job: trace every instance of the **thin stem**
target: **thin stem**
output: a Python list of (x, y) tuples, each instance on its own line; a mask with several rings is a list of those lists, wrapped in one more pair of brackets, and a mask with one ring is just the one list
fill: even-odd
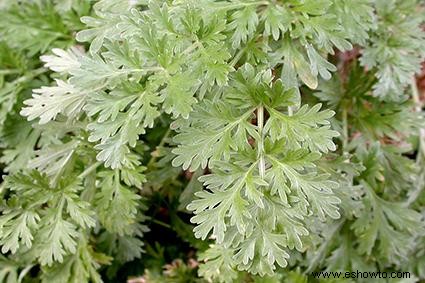
[(334, 238), (337, 233), (338, 233), (345, 222), (345, 221), (346, 220), (342, 219), (340, 221), (336, 223), (332, 230), (329, 232), (329, 236), (328, 237), (325, 241), (320, 247), (317, 251), (316, 254), (309, 265), (305, 273), (308, 274), (312, 271), (315, 270), (318, 264), (323, 258), (324, 255), (328, 249)]
[(0, 70), (0, 75), (6, 75), (19, 74), (21, 71), (17, 69), (2, 69), (4, 70)]
[(182, 54), (185, 55), (189, 54), (189, 53), (198, 48), (203, 47), (202, 43), (198, 41), (195, 41), (194, 43), (183, 51)]
[(116, 73), (123, 74), (137, 73), (139, 72), (143, 73), (154, 72), (164, 71), (165, 69), (162, 67), (158, 66), (154, 66), (152, 67), (147, 67), (139, 69), (124, 69), (116, 71)]
[(76, 178), (81, 179), (82, 179), (89, 175), (92, 172), (98, 168), (98, 167), (103, 163), (98, 161), (87, 168)]
[(115, 187), (114, 185), (115, 192), (121, 191), (120, 190), (120, 173), (119, 169), (115, 169), (114, 175), (114, 179), (115, 183), (114, 182)]
[(63, 208), (65, 203), (65, 199), (63, 193), (58, 203), (57, 208), (58, 214), (57, 212), (56, 218), (57, 220), (61, 218), (62, 218)]
[(239, 50), (237, 54), (234, 57), (230, 63), (230, 66), (234, 67), (236, 64), (240, 59), (245, 51), (245, 48), (244, 48), (240, 50)]
[(25, 82), (29, 80), (31, 80), (35, 77), (48, 71), (48, 69), (47, 69), (43, 67), (36, 69), (28, 73), (23, 76), (22, 76), (11, 83), (17, 84)]
[(228, 10), (241, 8), (251, 6), (269, 5), (271, 4), (267, 1), (259, 1), (257, 2), (239, 3), (235, 3), (227, 5), (222, 5), (218, 8), (215, 10)]
[(288, 116), (292, 116), (293, 114), (293, 108), (290, 106), (288, 106)]
[(260, 140), (258, 142), (258, 157), (259, 161), (258, 165), (260, 176), (263, 180), (264, 179), (265, 173), (265, 169), (264, 148), (264, 136), (263, 132), (264, 122), (264, 108), (262, 105), (257, 108), (257, 121), (258, 131), (260, 136)]
[[(413, 77), (411, 82), (411, 86), (412, 94), (415, 105), (415, 111), (419, 113), (422, 112), (422, 107), (421, 102), (419, 96), (419, 92), (417, 86), (415, 77)], [(419, 151), (417, 157), (417, 163), (423, 155), (424, 158), (425, 156), (425, 128), (420, 128), (419, 133)]]
[[(167, 139), (171, 133), (171, 129), (169, 126), (166, 132), (162, 138), (160, 142), (156, 148), (160, 148), (160, 147), (164, 146), (165, 143)], [(155, 162), (158, 156), (156, 155), (152, 155), (152, 156), (148, 162), (147, 166), (148, 168), (152, 166)]]
[(95, 168), (96, 168), (103, 163), (101, 162), (96, 162), (90, 166), (77, 177), (82, 179), (80, 180), (84, 180), (84, 185), (85, 189), (82, 193), (81, 196), (82, 200), (86, 201), (90, 203), (92, 202), (95, 197), (96, 191), (97, 190), (96, 183), (97, 178), (96, 176), (96, 172)]
[(343, 151), (345, 151), (347, 147), (348, 143), (348, 129), (347, 114), (347, 110), (344, 106), (342, 114), (343, 132)]
[(407, 207), (408, 207), (416, 201), (420, 195), (425, 185), (423, 181), (425, 177), (423, 172), (421, 175), (420, 173), (419, 179), (420, 179), (415, 189), (409, 196), (404, 206)]
[(52, 179), (51, 184), (54, 186), (56, 186), (58, 183), (65, 169), (67, 164), (72, 157), (75, 151), (75, 148), (69, 152), (63, 162), (61, 167)]
[(164, 227), (172, 230), (172, 229), (171, 225), (168, 224), (164, 222), (154, 219), (152, 219), (152, 222)]
[[(420, 195), (425, 186), (424, 181), (423, 183), (425, 177), (425, 173), (423, 173), (418, 176), (419, 178), (419, 182), (417, 182), (415, 190), (410, 194), (405, 204), (406, 208), (407, 207), (414, 203)], [(425, 159), (425, 128), (419, 128), (419, 140), (418, 151), (416, 159), (416, 163), (419, 164), (424, 157)], [(415, 111), (419, 113), (422, 112), (422, 107), (421, 102), (419, 96), (419, 92), (417, 87), (416, 78), (412, 77), (411, 83), (411, 87), (413, 99), (415, 104)]]

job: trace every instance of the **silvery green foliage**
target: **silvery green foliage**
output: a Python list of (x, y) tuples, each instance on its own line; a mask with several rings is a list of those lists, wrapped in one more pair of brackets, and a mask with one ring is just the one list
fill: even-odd
[(362, 65), (369, 69), (375, 69), (378, 80), (374, 87), (374, 95), (381, 97), (381, 99), (389, 99), (396, 100), (400, 99), (402, 91), (411, 81), (412, 75), (420, 71), (420, 65), (417, 64), (425, 58), (425, 52), (423, 48), (425, 41), (425, 36), (420, 25), (423, 20), (423, 9), (418, 9), (416, 0), (400, 1), (393, 0), (387, 1), (382, 1), (378, 0), (376, 3), (376, 15), (379, 19), (370, 39), (363, 52), (361, 59)]
[[(86, 122), (82, 120), (68, 123), (56, 115), (63, 113), (80, 115), (82, 97), (69, 82), (59, 77), (51, 81), (47, 75), (48, 70), (37, 57), (51, 48), (63, 57), (61, 61), (47, 67), (59, 72), (66, 71), (59, 67), (67, 63), (68, 68), (80, 67), (71, 64), (84, 53), (81, 47), (71, 47), (77, 43), (72, 35), (83, 27), (78, 18), (89, 14), (91, 5), (88, 1), (28, 1), (21, 3), (10, 1), (0, 10), (0, 94), (1, 98), (0, 125), (2, 171), (10, 174), (3, 177), (1, 188), (0, 244), (2, 252), (7, 258), (2, 257), (0, 282), (22, 282), (36, 269), (41, 270), (38, 274), (38, 282), (103, 282), (98, 271), (101, 264), (111, 264), (112, 257), (123, 262), (139, 257), (143, 251), (142, 237), (147, 228), (143, 223), (145, 218), (142, 214), (144, 207), (140, 202), (141, 198), (136, 192), (144, 180), (143, 167), (129, 168), (118, 171), (103, 168), (95, 161), (95, 153), (84, 138)], [(41, 125), (31, 125), (20, 114), (24, 99), (36, 110), (34, 118), (43, 116)], [(98, 246), (94, 247), (93, 238), (94, 234), (102, 234), (109, 252), (103, 253)], [(54, 80), (58, 87), (42, 86)], [(37, 96), (30, 100), (32, 88)], [(41, 60), (48, 61), (51, 56), (47, 55)], [(60, 51), (69, 47), (71, 52)], [(47, 104), (51, 111), (44, 111)]]
[[(289, 257), (288, 249), (303, 250), (303, 237), (309, 234), (303, 219), (315, 214), (321, 220), (339, 217), (338, 206), (340, 200), (332, 193), (339, 185), (328, 179), (329, 175), (316, 170), (315, 162), (325, 153), (337, 149), (332, 140), (338, 133), (330, 129), (329, 120), (334, 113), (328, 110), (320, 111), (321, 105), (300, 107), (297, 77), (311, 88), (317, 88), (319, 75), (327, 80), (336, 68), (319, 54), (334, 53), (334, 47), (344, 50), (352, 49), (349, 36), (345, 33), (337, 12), (333, 16), (330, 1), (291, 3), (282, 6), (266, 2), (239, 2), (189, 1), (166, 4), (152, 0), (143, 11), (134, 7), (111, 8), (105, 1), (97, 3), (95, 16), (82, 18), (89, 28), (78, 33), (77, 40), (91, 41), (89, 53), (82, 54), (75, 50), (54, 50), (54, 55), (41, 57), (47, 67), (65, 75), (66, 80), (57, 80), (56, 85), (36, 89), (32, 98), (26, 101), (21, 114), (31, 120), (37, 118), (43, 124), (64, 116), (71, 124), (88, 116), (89, 142), (94, 142), (98, 160), (115, 170), (136, 166), (133, 148), (140, 142), (138, 137), (164, 112), (176, 119), (176, 133), (173, 165), (192, 170), (209, 167), (213, 172), (200, 178), (209, 191), (199, 192), (188, 208), (194, 212), (195, 236), (204, 239), (212, 235), (217, 243), (232, 250), (234, 263), (239, 269), (261, 274), (272, 274), (276, 264), (285, 268)], [(282, 80), (274, 77), (270, 68), (282, 65)], [(254, 58), (250, 47), (259, 50)], [(291, 82), (285, 73), (290, 73), (293, 77)], [(39, 170), (47, 169), (40, 163)], [(307, 33), (300, 32), (303, 26)], [(288, 112), (288, 106), (295, 111)], [(287, 26), (296, 19), (295, 24)]]
[[(324, 0), (253, 1), (231, 0), (121, 1), (103, 0), (95, 3), (92, 14), (80, 18), (85, 27), (74, 36), (82, 44), (67, 48), (55, 48), (41, 58), (45, 67), (54, 72), (54, 83), (35, 87), (30, 97), (24, 101), (20, 114), (32, 122), (40, 138), (27, 166), (31, 173), (18, 173), (6, 179), (6, 188), (20, 200), (4, 210), (0, 220), (2, 249), (14, 253), (30, 251), (46, 271), (44, 280), (100, 281), (86, 235), (97, 222), (101, 226), (103, 238), (118, 250), (122, 239), (130, 238), (132, 246), (123, 244), (128, 261), (141, 255), (143, 242), (139, 239), (147, 229), (142, 223), (140, 198), (137, 192), (145, 181), (143, 155), (145, 134), (163, 118), (170, 119), (174, 138), (166, 158), (168, 165), (199, 173), (203, 187), (186, 208), (193, 213), (194, 234), (196, 238), (213, 240), (214, 244), (198, 257), (205, 262), (198, 271), (205, 279), (233, 283), (241, 270), (262, 276), (274, 274), (277, 268), (289, 268), (306, 253), (300, 265), (311, 271), (324, 267), (347, 270), (364, 268), (359, 264), (366, 257), (368, 269), (401, 267), (412, 251), (421, 247), (415, 240), (423, 240), (423, 224), (418, 211), (402, 202), (418, 176), (417, 166), (404, 155), (409, 149), (391, 146), (385, 139), (401, 143), (416, 135), (423, 122), (422, 114), (412, 112), (404, 91), (425, 55), (423, 51), (424, 34), (420, 30), (421, 18), (416, 0)], [(352, 50), (354, 45), (361, 50), (360, 62), (367, 70), (351, 64), (349, 77), (335, 62), (336, 53)], [(79, 1), (58, 1), (51, 9), (66, 11), (78, 6)], [(36, 42), (28, 50), (46, 51), (45, 42)], [(83, 269), (78, 276), (70, 275), (72, 263)], [(306, 104), (304, 98), (313, 92), (317, 98)], [(47, 274), (51, 268), (61, 275), (53, 279)], [(402, 23), (397, 23), (400, 10)], [(54, 41), (55, 32), (48, 32)], [(0, 20), (0, 26), (9, 22)]]

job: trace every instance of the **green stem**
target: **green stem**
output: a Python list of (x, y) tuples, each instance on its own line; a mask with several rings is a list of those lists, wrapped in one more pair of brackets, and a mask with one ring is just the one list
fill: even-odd
[(58, 215), (57, 213), (56, 218), (57, 220), (62, 218), (64, 203), (65, 205), (65, 199), (63, 195), (62, 195), (59, 201), (57, 206), (58, 208), (57, 207)]
[(33, 70), (30, 72), (12, 82), (14, 84), (19, 84), (25, 82), (29, 80), (31, 80), (36, 77), (48, 71), (49, 70), (43, 67), (41, 68), (40, 68)]
[(343, 151), (345, 151), (347, 147), (348, 143), (348, 129), (347, 114), (347, 110), (344, 106), (342, 114), (343, 132), (343, 143), (342, 148), (343, 146)]
[(189, 54), (189, 53), (198, 48), (203, 47), (202, 43), (197, 40), (198, 41), (196, 41), (190, 46), (183, 51), (182, 54), (185, 55)]
[[(157, 72), (166, 70), (162, 67), (158, 66), (153, 66), (155, 67), (148, 67), (142, 68), (136, 69), (138, 68), (130, 69), (124, 69), (115, 71), (115, 73), (119, 74), (123, 74), (140, 73)], [(105, 77), (107, 76), (109, 75), (105, 75)]]
[(0, 70), (0, 75), (10, 75), (17, 74), (21, 73), (21, 71), (17, 69), (2, 69), (4, 70)]
[(114, 176), (114, 183), (115, 181), (114, 185), (115, 193), (118, 193), (120, 190), (121, 181), (120, 178), (120, 173), (119, 169), (115, 169)]
[(89, 175), (92, 172), (98, 168), (98, 167), (103, 163), (98, 161), (87, 168), (76, 178), (81, 179), (82, 179)]
[(335, 225), (331, 231), (330, 232), (328, 237), (325, 241), (320, 247), (317, 251), (315, 256), (314, 256), (307, 269), (304, 274), (308, 274), (315, 270), (320, 261), (322, 260), (331, 243), (333, 243), (333, 240), (336, 234), (338, 233), (345, 222), (346, 221), (342, 218), (339, 222), (335, 223)]
[(167, 229), (172, 229), (171, 225), (168, 224), (164, 222), (154, 219), (153, 218), (152, 222), (164, 227), (169, 228)]
[[(101, 162), (96, 162), (90, 166), (79, 175), (78, 178), (80, 178), (84, 181), (84, 185), (85, 189), (82, 193), (81, 195), (81, 199), (90, 203), (94, 200), (96, 192), (97, 187), (96, 186), (96, 172), (95, 168), (96, 168), (103, 163)], [(99, 165), (96, 164), (99, 163)]]
[(236, 65), (236, 64), (240, 59), (245, 51), (245, 48), (244, 48), (240, 50), (239, 50), (237, 54), (236, 54), (232, 60), (229, 65), (233, 67)]
[(61, 167), (52, 179), (51, 184), (54, 186), (56, 186), (58, 183), (66, 167), (66, 166), (71, 159), (75, 151), (75, 148), (69, 152), (63, 162)]
[[(157, 149), (163, 147), (167, 139), (171, 133), (171, 129), (169, 126), (166, 132), (162, 138), (160, 142), (156, 148)], [(155, 162), (157, 158), (157, 156), (156, 155), (152, 155), (152, 156), (148, 162), (147, 166), (148, 168), (152, 166)]]
[(288, 106), (288, 116), (292, 116), (293, 114), (293, 108), (290, 106)]
[[(422, 107), (421, 102), (419, 96), (419, 92), (417, 86), (415, 77), (413, 77), (411, 82), (411, 86), (412, 94), (415, 105), (415, 111), (419, 113), (422, 112)], [(421, 158), (421, 157), (425, 157), (425, 128), (420, 128), (419, 131), (419, 151), (417, 157), (417, 161), (418, 163)]]
[[(419, 181), (417, 182), (415, 190), (410, 194), (405, 204), (406, 208), (407, 207), (414, 203), (420, 195), (425, 186), (423, 182), (425, 178), (425, 173), (421, 173), (418, 177)], [(419, 140), (418, 151), (416, 159), (416, 163), (419, 164), (424, 157), (425, 159), (425, 128), (419, 128)], [(415, 77), (413, 77), (411, 83), (411, 87), (413, 100), (415, 104), (415, 111), (419, 113), (422, 112), (422, 107)]]
[(259, 1), (257, 2), (239, 3), (234, 3), (227, 5), (222, 5), (218, 8), (214, 10), (220, 10), (228, 10), (237, 9), (250, 6), (271, 5), (270, 4), (268, 1)]
[(419, 179), (419, 181), (417, 183), (416, 188), (409, 196), (406, 202), (405, 203), (405, 207), (409, 207), (411, 204), (415, 203), (418, 198), (420, 195), (425, 185), (423, 181), (425, 178), (425, 174), (423, 173), (418, 177)]
[(265, 169), (264, 148), (264, 136), (263, 132), (264, 122), (264, 108), (262, 105), (257, 108), (257, 121), (258, 131), (260, 136), (260, 140), (258, 142), (258, 157), (259, 161), (258, 165), (260, 176), (263, 180), (264, 179), (265, 173)]

